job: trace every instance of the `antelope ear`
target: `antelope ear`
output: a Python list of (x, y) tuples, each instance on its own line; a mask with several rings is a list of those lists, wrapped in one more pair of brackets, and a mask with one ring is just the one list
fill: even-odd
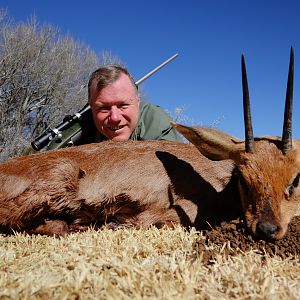
[(171, 121), (171, 125), (189, 141), (197, 147), (203, 155), (212, 160), (220, 160), (231, 159), (235, 161), (240, 160), (240, 154), (245, 151), (245, 143), (241, 140), (216, 129), (200, 127), (196, 128), (183, 125), (172, 122)]

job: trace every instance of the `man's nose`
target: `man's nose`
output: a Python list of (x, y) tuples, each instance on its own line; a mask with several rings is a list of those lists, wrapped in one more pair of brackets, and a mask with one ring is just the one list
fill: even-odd
[(118, 107), (114, 106), (112, 106), (110, 112), (110, 121), (115, 123), (120, 121), (121, 117), (120, 111)]

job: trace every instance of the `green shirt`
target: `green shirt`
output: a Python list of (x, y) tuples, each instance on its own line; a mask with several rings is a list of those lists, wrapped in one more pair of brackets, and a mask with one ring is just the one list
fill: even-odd
[(139, 120), (138, 124), (136, 128), (132, 134), (130, 139), (135, 140), (163, 140), (176, 141), (183, 142), (177, 131), (172, 127), (170, 123), (171, 119), (167, 113), (160, 107), (146, 102), (142, 102), (140, 106)]

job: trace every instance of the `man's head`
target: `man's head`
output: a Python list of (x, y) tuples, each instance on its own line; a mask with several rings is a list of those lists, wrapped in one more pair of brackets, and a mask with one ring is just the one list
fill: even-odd
[(138, 91), (133, 79), (129, 72), (123, 67), (116, 65), (111, 65), (102, 67), (93, 72), (90, 78), (88, 86), (88, 98), (91, 108), (95, 125), (99, 132), (111, 140), (128, 140), (131, 134), (137, 126), (138, 120), (140, 99)]

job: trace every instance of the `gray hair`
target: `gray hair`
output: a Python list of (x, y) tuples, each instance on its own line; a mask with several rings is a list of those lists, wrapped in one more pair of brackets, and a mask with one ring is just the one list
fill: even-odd
[(91, 75), (88, 84), (88, 100), (90, 103), (91, 99), (91, 92), (92, 84), (95, 83), (95, 87), (97, 92), (99, 93), (102, 89), (116, 81), (122, 73), (126, 74), (129, 78), (132, 83), (132, 84), (136, 89), (137, 91), (137, 87), (134, 80), (132, 76), (126, 68), (120, 65), (108, 65), (101, 67), (94, 71)]

